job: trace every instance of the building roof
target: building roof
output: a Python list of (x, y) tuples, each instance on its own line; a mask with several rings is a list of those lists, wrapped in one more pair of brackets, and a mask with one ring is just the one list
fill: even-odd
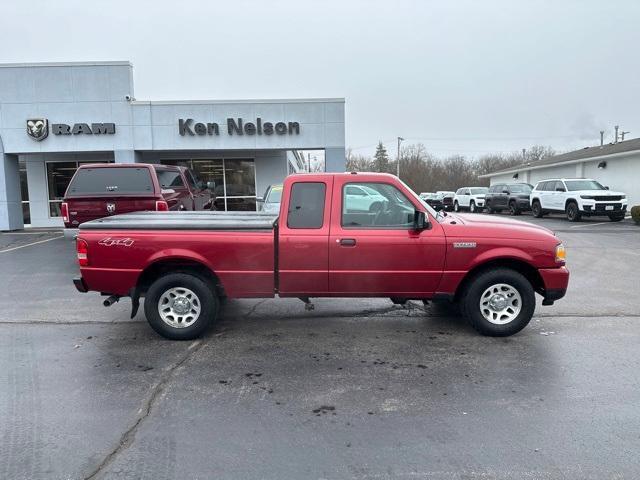
[(479, 176), (481, 178), (491, 177), (497, 174), (516, 172), (529, 169), (535, 169), (547, 166), (552, 166), (570, 163), (574, 163), (592, 158), (596, 158), (627, 153), (635, 151), (640, 151), (640, 138), (637, 138), (613, 144), (608, 144), (601, 146), (586, 147), (581, 149), (561, 154), (548, 157), (538, 161), (517, 165), (499, 170)]

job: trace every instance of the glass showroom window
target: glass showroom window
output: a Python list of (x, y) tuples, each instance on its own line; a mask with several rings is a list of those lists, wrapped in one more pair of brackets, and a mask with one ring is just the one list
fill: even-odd
[(256, 190), (255, 163), (254, 159), (182, 159), (178, 160), (162, 160), (163, 164), (175, 165), (190, 168), (198, 178), (205, 182), (214, 181), (216, 186), (215, 190), (216, 198), (215, 205), (217, 210), (238, 211), (256, 211)]
[(31, 224), (30, 217), (30, 209), (27, 177), (26, 162), (23, 160), (19, 160), (19, 172), (21, 192), (21, 199), (23, 218), (23, 223), (26, 227)]
[(110, 163), (110, 161), (86, 161), (78, 162), (75, 161), (71, 162), (47, 162), (46, 167), (48, 190), (49, 212), (49, 217), (61, 217), (60, 207), (66, 190), (79, 165), (99, 163)]

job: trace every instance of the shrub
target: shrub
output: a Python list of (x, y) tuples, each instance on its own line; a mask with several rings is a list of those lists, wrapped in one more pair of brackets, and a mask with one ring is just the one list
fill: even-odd
[(640, 205), (636, 205), (631, 208), (631, 216), (635, 223), (639, 225), (640, 225)]

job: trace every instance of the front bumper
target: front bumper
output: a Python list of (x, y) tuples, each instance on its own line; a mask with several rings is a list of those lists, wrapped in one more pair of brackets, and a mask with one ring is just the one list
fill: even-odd
[(83, 278), (81, 277), (77, 277), (73, 279), (73, 281), (74, 285), (79, 292), (84, 293), (88, 292), (88, 288)]
[(583, 200), (583, 203), (581, 211), (586, 214), (597, 215), (606, 215), (615, 214), (624, 215), (627, 210), (627, 203), (617, 202), (607, 202), (593, 201)]
[(544, 298), (543, 305), (553, 305), (554, 302), (564, 297), (567, 291), (570, 274), (566, 266), (563, 266), (558, 268), (538, 269), (543, 281), (543, 291), (541, 292)]

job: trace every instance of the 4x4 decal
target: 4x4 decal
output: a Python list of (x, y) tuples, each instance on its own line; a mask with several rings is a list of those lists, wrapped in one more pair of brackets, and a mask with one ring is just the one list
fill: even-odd
[(134, 240), (128, 237), (124, 238), (115, 238), (107, 237), (100, 240), (98, 244), (105, 246), (124, 246), (129, 247), (134, 244)]

